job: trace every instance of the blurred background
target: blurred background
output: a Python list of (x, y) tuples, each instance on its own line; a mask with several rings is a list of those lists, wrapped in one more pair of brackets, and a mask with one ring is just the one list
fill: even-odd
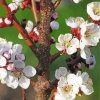
[[(51, 33), (51, 35), (55, 37), (57, 43), (57, 36), (58, 38), (59, 34), (63, 34), (69, 32), (70, 32), (69, 28), (65, 23), (65, 19), (70, 17), (71, 16), (75, 17), (80, 16), (87, 20), (88, 18), (88, 16), (86, 12), (86, 6), (89, 2), (96, 1), (98, 0), (84, 0), (80, 3), (79, 4), (75, 4), (71, 1), (73, 0), (62, 0), (62, 4), (60, 6), (56, 11), (58, 12), (59, 16), (57, 20), (60, 24), (60, 29)], [(89, 73), (91, 78), (92, 78), (94, 85), (94, 93), (92, 95), (88, 96), (77, 97), (76, 100), (100, 100), (100, 43), (96, 46), (98, 47), (93, 47), (91, 50), (94, 55), (96, 56), (96, 60), (97, 62), (95, 68), (91, 70), (88, 70), (88, 69), (84, 67), (84, 71), (90, 72)], [(9, 27), (5, 28), (0, 28), (0, 37), (7, 39), (9, 41), (13, 41), (13, 43), (19, 43), (23, 45), (23, 51), (26, 56), (26, 65), (33, 65), (34, 67), (36, 66), (38, 62), (34, 55), (31, 51), (25, 44), (24, 40), (20, 40), (16, 37), (18, 37), (18, 33), (16, 29), (13, 27)], [(21, 100), (21, 88), (19, 88), (15, 90), (12, 89), (7, 87), (7, 86), (0, 84), (0, 100)], [(50, 76), (51, 82), (54, 78), (54, 75), (55, 71), (58, 67), (65, 66), (66, 66), (65, 60), (67, 57), (65, 56), (63, 56), (59, 58), (51, 65), (50, 70)], [(16, 14), (16, 15), (20, 23), (21, 21), (21, 20), (26, 18), (27, 19), (35, 21), (34, 20), (33, 15), (29, 9), (25, 9), (24, 11), (20, 9)], [(34, 100), (34, 94), (33, 96), (31, 86), (27, 91), (27, 100)], [(0, 5), (0, 17), (5, 16), (6, 16), (6, 14), (2, 7)], [(53, 46), (52, 44), (51, 49), (51, 53), (53, 54), (57, 51), (54, 44)], [(6, 0), (8, 4), (11, 0)]]

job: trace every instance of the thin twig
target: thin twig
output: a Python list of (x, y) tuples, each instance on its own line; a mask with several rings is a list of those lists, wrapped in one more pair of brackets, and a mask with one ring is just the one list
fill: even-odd
[(50, 60), (51, 64), (53, 62), (63, 54), (61, 53), (63, 52), (59, 51), (58, 52), (51, 56), (51, 62)]
[(67, 62), (68, 67), (69, 66), (73, 66), (81, 62), (82, 62), (82, 58), (80, 56), (78, 57), (77, 58), (72, 60), (73, 61)]
[(54, 4), (54, 8), (56, 8), (60, 5), (61, 1), (62, 0), (56, 0)]
[(26, 100), (26, 90), (24, 89), (22, 89), (22, 100)]
[(35, 0), (31, 0), (32, 5), (32, 9), (34, 16), (35, 22), (37, 25), (38, 20), (38, 16), (37, 11), (36, 4)]

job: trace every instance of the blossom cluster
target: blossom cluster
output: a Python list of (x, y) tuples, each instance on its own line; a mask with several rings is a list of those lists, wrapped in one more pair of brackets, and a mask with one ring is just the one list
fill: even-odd
[(75, 96), (80, 96), (84, 94), (87, 95), (89, 95), (93, 93), (94, 92), (93, 88), (93, 84), (92, 81), (87, 72), (83, 72), (79, 71), (75, 74), (71, 73), (64, 67), (60, 67), (60, 68), (56, 70), (55, 75), (55, 76), (58, 81), (57, 86), (57, 90), (56, 90), (54, 98), (56, 98), (53, 100), (73, 100), (77, 97)]
[(1, 83), (6, 84), (7, 86), (12, 88), (15, 89), (19, 86), (18, 85), (23, 88), (26, 89), (29, 87), (30, 83), (30, 77), (33, 77), (36, 73), (36, 72), (35, 68), (29, 65), (27, 66), (25, 66), (25, 57), (23, 53), (22, 52), (22, 45), (18, 44), (13, 45), (12, 42), (7, 42), (6, 39), (0, 38), (0, 77)]
[[(79, 53), (81, 58), (84, 64), (90, 69), (94, 67), (96, 63), (95, 56), (92, 55), (91, 52), (90, 48), (95, 46), (99, 43), (100, 37), (100, 2), (92, 2), (88, 4), (87, 5), (87, 14), (88, 14), (91, 21), (92, 22), (90, 22), (86, 20), (81, 17), (71, 17), (65, 20), (66, 24), (66, 25), (70, 27), (70, 33), (62, 34), (58, 37), (58, 43), (56, 43), (56, 48), (60, 51), (61, 51), (65, 54), (71, 55), (72, 58), (72, 55), (77, 54), (78, 51)], [(75, 73), (72, 73), (70, 69), (68, 71), (65, 67), (61, 67), (55, 71), (55, 76), (58, 81), (57, 80), (57, 84), (56, 93), (54, 90), (53, 100), (73, 100), (77, 97), (75, 96), (80, 96), (84, 94), (87, 95), (89, 95), (93, 93), (94, 92), (93, 88), (93, 84), (91, 78), (90, 80), (89, 76), (87, 72), (77, 71), (81, 69), (81, 63), (76, 63), (79, 68), (78, 69)], [(76, 3), (78, 3), (82, 0), (75, 0), (77, 1), (72, 0)], [(73, 65), (74, 67), (77, 65)], [(71, 66), (67, 66), (69, 67)]]
[[(96, 21), (96, 23), (92, 22), (85, 21), (82, 17), (71, 17), (68, 19), (66, 19), (66, 23), (68, 27), (69, 26), (71, 29), (71, 33), (68, 33), (64, 35), (62, 33), (58, 38), (58, 42), (60, 43), (56, 43), (56, 48), (60, 51), (64, 51), (64, 53), (66, 53), (70, 55), (71, 55), (76, 52), (79, 51), (80, 51), (80, 54), (83, 59), (85, 59), (89, 57), (90, 55), (91, 57), (90, 47), (95, 46), (96, 46), (100, 39), (100, 25), (98, 24), (100, 20), (99, 16), (100, 18), (100, 15), (98, 14), (100, 11), (100, 5), (99, 5), (100, 3), (100, 2), (93, 2), (89, 4), (87, 6), (87, 12), (93, 20), (94, 21)], [(88, 11), (89, 8), (94, 11), (93, 9), (98, 9), (98, 13), (95, 14), (96, 17), (93, 17), (94, 15), (94, 13), (90, 14), (89, 13), (89, 9)], [(94, 7), (91, 8), (91, 4), (92, 4), (92, 7), (94, 3)], [(98, 3), (99, 6), (95, 6)], [(98, 8), (93, 8), (96, 7)]]

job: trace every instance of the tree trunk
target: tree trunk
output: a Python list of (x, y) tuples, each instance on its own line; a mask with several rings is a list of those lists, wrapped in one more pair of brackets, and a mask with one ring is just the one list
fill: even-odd
[(38, 28), (40, 35), (39, 43), (39, 47), (37, 51), (37, 53), (38, 51), (37, 56), (39, 60), (39, 65), (37, 67), (37, 71), (39, 75), (36, 77), (38, 77), (34, 87), (35, 95), (35, 100), (48, 100), (48, 96), (46, 92), (46, 90), (50, 87), (49, 80), (49, 72), (50, 56), (50, 28), (51, 14), (53, 13), (54, 7), (53, 2), (52, 4), (51, 0), (41, 0), (40, 4), (41, 14), (41, 20), (37, 28)]

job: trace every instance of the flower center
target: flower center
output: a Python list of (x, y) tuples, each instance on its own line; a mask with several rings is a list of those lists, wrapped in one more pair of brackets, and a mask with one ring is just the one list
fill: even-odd
[(17, 71), (17, 70), (13, 72), (13, 75), (18, 78), (20, 78), (22, 74), (22, 72), (21, 71)]
[(93, 7), (94, 14), (100, 16), (100, 6), (97, 6), (95, 3), (94, 5), (94, 9)]
[(92, 34), (91, 30), (87, 30), (85, 33), (85, 37), (87, 37), (91, 36), (91, 32)]
[(70, 41), (68, 41), (66, 42), (65, 40), (64, 45), (67, 49), (70, 45)]
[(72, 89), (72, 85), (67, 85), (63, 87), (63, 90), (67, 93), (69, 93)]

